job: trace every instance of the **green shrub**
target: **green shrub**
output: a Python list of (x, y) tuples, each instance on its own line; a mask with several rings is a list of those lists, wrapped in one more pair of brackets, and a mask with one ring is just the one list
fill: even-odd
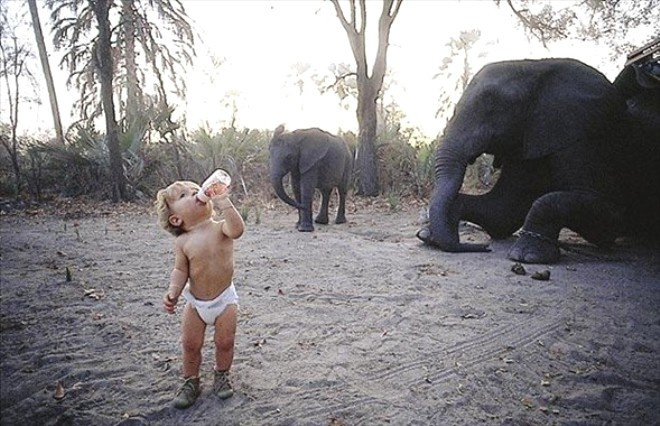
[(70, 143), (64, 146), (49, 142), (32, 144), (27, 150), (27, 154), (31, 161), (28, 171), (33, 180), (30, 184), (30, 188), (39, 188), (38, 193), (55, 194), (70, 197), (87, 195), (97, 199), (107, 199), (112, 197), (112, 187), (110, 176), (109, 158), (103, 136), (93, 131), (80, 130)]
[[(182, 132), (170, 132), (167, 137), (152, 141), (142, 127), (135, 126), (120, 136), (125, 175), (130, 191), (138, 197), (152, 199), (157, 190), (176, 180), (183, 179), (200, 182), (216, 168), (225, 168), (232, 176), (233, 195), (239, 203), (246, 202), (245, 209), (240, 211), (246, 221), (254, 211), (256, 223), (260, 221), (260, 204), (273, 202), (268, 173), (268, 146), (272, 132), (267, 130), (224, 128), (217, 131), (199, 128), (187, 136)], [(47, 142), (31, 142), (22, 149), (19, 160), (25, 187), (34, 199), (40, 200), (46, 195), (54, 194), (71, 197), (88, 196), (98, 199), (111, 199), (112, 193), (108, 155), (104, 135), (91, 129), (78, 128), (65, 146)], [(425, 140), (417, 129), (402, 128), (397, 124), (388, 124), (379, 132), (377, 147), (379, 184), (383, 195), (392, 209), (396, 209), (405, 197), (429, 198), (435, 182), (435, 154), (440, 141), (437, 137), (434, 141)], [(492, 168), (492, 158), (483, 155), (467, 171), (463, 190), (470, 192), (487, 190), (496, 178)], [(0, 191), (5, 195), (13, 195), (11, 177), (12, 165), (8, 155), (0, 155), (0, 167), (3, 172), (0, 181)], [(354, 154), (357, 144), (357, 136), (351, 132), (340, 133)]]

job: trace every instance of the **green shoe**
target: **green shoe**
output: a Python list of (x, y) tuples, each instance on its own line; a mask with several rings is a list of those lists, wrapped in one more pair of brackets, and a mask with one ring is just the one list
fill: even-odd
[(200, 388), (200, 377), (186, 379), (182, 386), (178, 392), (173, 402), (175, 408), (182, 409), (190, 407), (201, 393)]
[(229, 379), (227, 371), (220, 371), (214, 370), (214, 380), (213, 391), (219, 398), (224, 399), (228, 398), (232, 396), (234, 392)]

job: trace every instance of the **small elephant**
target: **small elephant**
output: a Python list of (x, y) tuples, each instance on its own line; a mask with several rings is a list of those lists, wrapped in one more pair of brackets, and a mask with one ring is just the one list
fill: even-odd
[[(450, 252), (489, 251), (486, 245), (460, 243), (458, 233), (459, 220), (466, 220), (478, 224), (494, 239), (507, 238), (520, 229), (520, 236), (508, 254), (509, 259), (529, 263), (551, 263), (559, 260), (558, 234), (563, 227), (572, 229), (593, 244), (607, 247), (618, 237), (644, 234), (660, 242), (660, 75), (643, 81), (630, 64), (613, 83), (598, 71), (576, 60), (568, 59), (544, 59), (499, 62), (487, 65), (474, 76), (458, 103), (436, 154), (436, 182), (429, 209), (429, 226), (418, 231), (417, 237), (428, 244)], [(483, 153), (494, 154), (494, 166), (501, 168), (501, 176), (490, 192), (477, 196), (459, 193), (467, 165)]]
[[(339, 196), (339, 204), (335, 223), (340, 224), (346, 222), (345, 211), (345, 204), (352, 166), (352, 156), (345, 142), (340, 138), (317, 128), (303, 129), (288, 132), (284, 132), (284, 126), (280, 125), (275, 131), (269, 146), (269, 167), (271, 183), (278, 197), (291, 206), (298, 208), (299, 217), (295, 227), (302, 232), (310, 232), (314, 230), (312, 219), (312, 203), (316, 187), (320, 190), (322, 197), (321, 208), (314, 222), (327, 225), (329, 199), (333, 188), (337, 187)], [(290, 172), (295, 201), (288, 195), (283, 186), (283, 178)]]

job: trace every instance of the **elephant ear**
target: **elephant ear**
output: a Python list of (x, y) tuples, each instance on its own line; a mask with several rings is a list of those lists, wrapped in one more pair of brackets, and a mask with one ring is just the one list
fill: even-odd
[(311, 169), (321, 160), (326, 156), (329, 148), (329, 143), (328, 136), (322, 131), (314, 129), (308, 129), (306, 130), (301, 130), (300, 151), (299, 169), (302, 175)]
[(596, 71), (590, 72), (569, 69), (568, 72), (552, 76), (541, 87), (528, 113), (523, 135), (523, 156), (527, 159), (537, 159), (551, 154), (576, 144), (600, 142), (607, 133), (607, 125), (615, 122), (625, 106), (612, 85), (606, 78)]

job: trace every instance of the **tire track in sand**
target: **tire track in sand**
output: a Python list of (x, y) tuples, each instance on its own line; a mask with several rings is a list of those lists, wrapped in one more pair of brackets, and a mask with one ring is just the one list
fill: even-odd
[[(497, 356), (508, 348), (518, 349), (538, 340), (543, 336), (552, 333), (563, 325), (563, 320), (538, 322), (530, 320), (523, 323), (513, 323), (500, 327), (489, 333), (465, 340), (440, 351), (428, 353), (416, 360), (393, 369), (387, 367), (371, 371), (366, 370), (359, 383), (344, 377), (344, 384), (334, 384), (327, 387), (312, 390), (302, 389), (293, 393), (290, 397), (297, 400), (308, 399), (316, 401), (323, 400), (336, 400), (335, 394), (343, 394), (341, 401), (317, 408), (303, 407), (284, 412), (271, 411), (272, 419), (282, 423), (294, 422), (303, 419), (311, 424), (315, 424), (354, 408), (369, 405), (383, 405), (392, 406), (392, 401), (401, 399), (401, 392), (421, 383), (430, 386), (429, 390), (440, 388), (445, 380), (462, 371), (472, 369)], [(423, 365), (432, 364), (434, 360), (445, 358), (458, 353), (469, 355), (459, 366), (443, 368), (426, 375), (414, 375), (415, 377), (402, 382), (400, 376)], [(374, 409), (364, 409), (365, 412), (374, 412)]]

